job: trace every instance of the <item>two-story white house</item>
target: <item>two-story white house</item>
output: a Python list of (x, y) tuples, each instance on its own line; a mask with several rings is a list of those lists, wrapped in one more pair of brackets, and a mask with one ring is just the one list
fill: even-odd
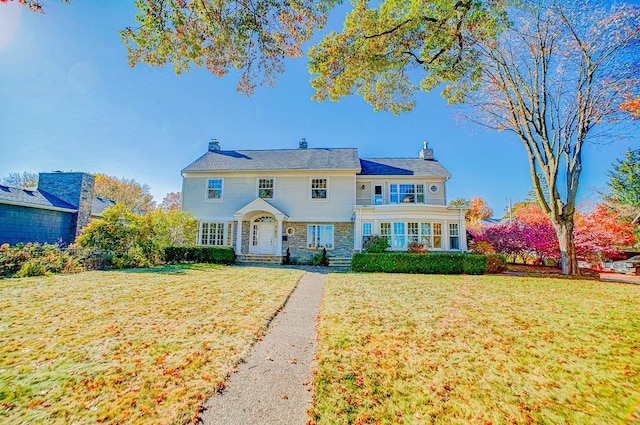
[(288, 248), (292, 257), (307, 260), (325, 247), (330, 257), (348, 258), (363, 248), (363, 242), (374, 234), (388, 238), (390, 250), (404, 251), (412, 241), (425, 243), (434, 251), (466, 251), (465, 208), (447, 207), (446, 181), (452, 176), (435, 158), (426, 143), (417, 158), (360, 158), (356, 148), (309, 148), (303, 138), (298, 149), (249, 150), (221, 150), (218, 142), (213, 140), (205, 154), (182, 170), (183, 182), (183, 210), (192, 212), (199, 223), (197, 245), (232, 246), (240, 258), (249, 256), (282, 257)]

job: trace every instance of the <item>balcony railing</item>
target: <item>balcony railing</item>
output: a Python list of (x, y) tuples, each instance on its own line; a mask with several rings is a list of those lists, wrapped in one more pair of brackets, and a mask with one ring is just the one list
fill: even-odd
[(389, 197), (384, 197), (380, 195), (376, 195), (375, 197), (364, 197), (356, 198), (356, 205), (363, 206), (393, 205), (445, 205), (445, 198), (428, 198), (423, 202), (415, 202), (409, 199), (405, 199), (404, 202), (390, 202)]

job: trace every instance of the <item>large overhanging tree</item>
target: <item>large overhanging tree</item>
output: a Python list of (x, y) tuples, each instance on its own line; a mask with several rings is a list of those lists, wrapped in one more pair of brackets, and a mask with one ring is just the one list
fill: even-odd
[[(331, 32), (309, 52), (315, 100), (336, 99), (356, 93), (378, 109), (397, 113), (414, 108), (414, 92), (441, 87), (449, 103), (466, 102), (474, 107), (476, 120), (490, 127), (513, 132), (524, 143), (537, 200), (555, 227), (562, 255), (563, 273), (578, 273), (573, 237), (575, 203), (581, 171), (583, 145), (626, 115), (636, 115), (640, 96), (638, 43), (640, 16), (637, 5), (583, 0), (381, 0), (374, 3), (367, 0), (354, 0), (341, 32)], [(284, 58), (302, 55), (303, 44), (326, 23), (327, 13), (341, 0), (136, 0), (138, 26), (122, 31), (131, 64), (173, 65), (178, 73), (201, 65), (220, 77), (237, 68), (241, 73), (239, 91), (250, 94), (258, 83), (272, 84), (283, 69)], [(36, 0), (17, 0), (32, 6), (41, 4)]]

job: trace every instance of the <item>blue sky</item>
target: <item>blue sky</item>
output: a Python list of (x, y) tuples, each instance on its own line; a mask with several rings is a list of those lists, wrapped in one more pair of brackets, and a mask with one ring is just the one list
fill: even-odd
[[(0, 177), (14, 171), (41, 171), (62, 170), (101, 172), (149, 184), (158, 203), (168, 191), (178, 191), (181, 186), (180, 170), (205, 152), (209, 139), (216, 137), (224, 149), (296, 148), (300, 138), (305, 137), (311, 147), (357, 147), (362, 157), (416, 157), (425, 139), (435, 151), (435, 157), (454, 175), (448, 185), (449, 198), (482, 196), (494, 210), (494, 216), (502, 216), (508, 197), (515, 201), (525, 197), (531, 186), (524, 149), (514, 135), (484, 130), (472, 123), (456, 118), (456, 109), (447, 106), (438, 93), (420, 94), (414, 111), (396, 117), (389, 113), (376, 113), (359, 97), (346, 98), (338, 102), (318, 103), (309, 99), (313, 95), (305, 58), (290, 60), (275, 88), (259, 87), (251, 98), (236, 92), (237, 75), (229, 75), (223, 80), (197, 68), (177, 77), (171, 68), (130, 67), (117, 31), (134, 24), (133, 0), (114, 0), (106, 2), (76, 1), (67, 6), (54, 1), (47, 2), (44, 16), (10, 4), (0, 6)], [(640, 146), (636, 125), (631, 138), (605, 145), (586, 146), (580, 194), (582, 200), (589, 200), (606, 185), (606, 172), (627, 148)], [(340, 17), (334, 16), (328, 27), (339, 25)]]

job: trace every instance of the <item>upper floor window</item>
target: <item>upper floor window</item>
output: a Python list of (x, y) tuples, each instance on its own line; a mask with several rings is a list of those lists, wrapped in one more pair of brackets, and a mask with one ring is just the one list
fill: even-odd
[(274, 199), (274, 178), (258, 178), (258, 197), (265, 199)]
[(390, 203), (425, 203), (425, 192), (423, 184), (390, 184)]
[(328, 180), (325, 178), (312, 178), (311, 181), (311, 199), (327, 199), (328, 191)]
[(218, 200), (222, 199), (223, 195), (223, 179), (209, 179), (207, 185), (207, 200)]

